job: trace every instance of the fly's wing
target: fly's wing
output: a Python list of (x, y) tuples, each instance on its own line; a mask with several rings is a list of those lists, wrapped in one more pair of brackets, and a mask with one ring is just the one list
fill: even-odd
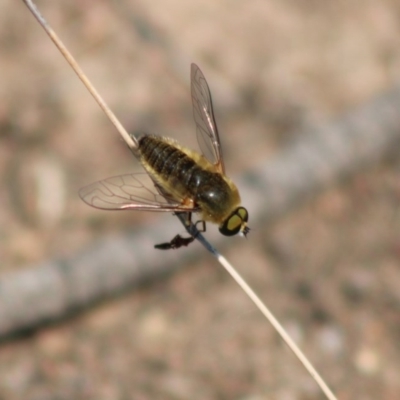
[(178, 202), (166, 193), (161, 194), (155, 187), (152, 187), (151, 181), (146, 173), (134, 173), (132, 174), (120, 175), (96, 182), (80, 189), (79, 194), (83, 201), (95, 208), (111, 210), (125, 210), (129, 209), (134, 210), (168, 212), (191, 212), (197, 210)]
[(223, 161), (221, 145), (213, 111), (211, 94), (204, 75), (196, 64), (191, 64), (191, 94), (192, 98), (194, 119), (196, 124), (197, 138), (200, 148), (204, 156), (220, 170), (221, 174), (225, 172), (224, 162)]

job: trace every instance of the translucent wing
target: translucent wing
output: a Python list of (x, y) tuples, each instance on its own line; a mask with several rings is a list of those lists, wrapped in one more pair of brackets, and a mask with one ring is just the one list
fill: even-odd
[(113, 210), (125, 210), (127, 209), (149, 211), (170, 212), (188, 212), (197, 211), (197, 209), (181, 203), (166, 194), (160, 194), (156, 187), (152, 187), (150, 179), (146, 173), (136, 173), (117, 176), (96, 182), (80, 189), (79, 194), (83, 201), (94, 208)]
[(196, 124), (197, 134), (197, 139), (201, 150), (204, 156), (211, 162), (218, 167), (221, 173), (225, 172), (221, 146), (218, 131), (213, 112), (211, 94), (204, 75), (196, 64), (191, 64), (191, 92), (192, 98), (194, 119)]

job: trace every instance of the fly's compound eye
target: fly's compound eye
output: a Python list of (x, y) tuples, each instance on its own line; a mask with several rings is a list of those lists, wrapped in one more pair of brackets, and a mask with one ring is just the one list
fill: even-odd
[(246, 209), (242, 207), (239, 207), (231, 214), (219, 228), (220, 233), (226, 236), (232, 236), (237, 234), (242, 231), (245, 235), (248, 231), (246, 224), (248, 220), (248, 213)]

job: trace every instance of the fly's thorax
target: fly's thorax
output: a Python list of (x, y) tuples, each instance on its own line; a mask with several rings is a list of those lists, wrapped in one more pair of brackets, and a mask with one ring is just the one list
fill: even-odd
[(204, 182), (196, 199), (197, 203), (199, 204), (202, 211), (202, 219), (221, 225), (235, 209), (240, 206), (241, 201), (238, 190), (232, 181), (228, 178), (220, 174), (212, 174), (213, 176), (208, 182)]

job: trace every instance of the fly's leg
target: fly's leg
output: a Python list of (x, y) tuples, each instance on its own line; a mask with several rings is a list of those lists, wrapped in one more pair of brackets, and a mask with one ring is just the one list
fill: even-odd
[[(157, 249), (166, 250), (173, 249), (177, 249), (183, 246), (187, 246), (195, 240), (195, 236), (192, 236), (185, 238), (178, 234), (169, 242), (158, 244), (154, 246)], [(198, 230), (198, 232), (202, 232), (201, 233), (206, 231), (206, 226), (205, 221), (201, 220), (200, 220), (195, 223), (195, 226)], [(191, 214), (193, 213), (188, 213), (188, 218), (187, 220), (189, 226), (191, 222)], [(198, 229), (197, 226), (200, 223), (202, 223), (202, 228)]]
[(167, 242), (155, 245), (154, 248), (162, 250), (177, 249), (183, 246), (187, 246), (194, 241), (194, 237), (190, 237), (186, 238), (183, 237), (178, 234), (169, 242)]
[[(197, 233), (202, 233), (206, 232), (206, 222), (203, 220), (198, 220), (194, 225), (197, 230), (198, 231), (194, 237), (195, 237), (199, 234)], [(198, 224), (202, 223), (202, 227), (200, 228), (198, 228)]]

